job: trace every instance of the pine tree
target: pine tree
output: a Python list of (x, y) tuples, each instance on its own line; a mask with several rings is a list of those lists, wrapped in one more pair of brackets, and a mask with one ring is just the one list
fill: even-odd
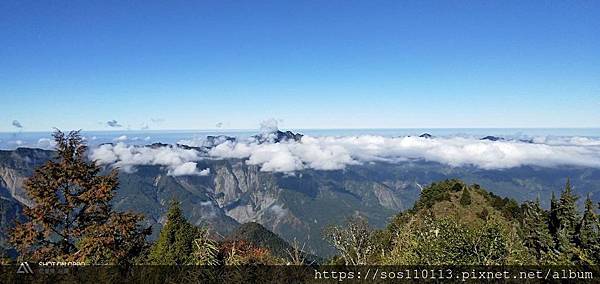
[(194, 264), (194, 240), (203, 236), (202, 229), (191, 224), (185, 219), (181, 210), (179, 202), (173, 200), (167, 213), (167, 220), (161, 231), (158, 239), (151, 249), (148, 261), (152, 264), (171, 265)]
[(56, 150), (57, 158), (36, 169), (35, 173), (24, 184), (24, 189), (35, 204), (31, 207), (23, 209), (28, 220), (23, 223), (18, 222), (11, 232), (10, 241), (17, 248), (23, 260), (64, 261), (82, 261), (97, 264), (121, 264), (128, 263), (142, 252), (146, 245), (145, 236), (149, 233), (149, 229), (142, 230), (138, 224), (142, 216), (130, 213), (115, 212), (110, 203), (118, 186), (117, 172), (113, 170), (109, 175), (100, 175), (101, 168), (93, 162), (86, 159), (87, 147), (78, 131), (73, 131), (66, 135), (57, 129), (53, 135), (56, 142)]
[(524, 215), (522, 223), (524, 239), (524, 244), (536, 258), (539, 263), (543, 261), (545, 256), (552, 251), (553, 245), (553, 240), (547, 225), (544, 211), (540, 206), (539, 201), (537, 202), (527, 202), (523, 204), (523, 213)]
[(580, 223), (577, 228), (577, 245), (582, 249), (583, 249), (590, 259), (597, 263), (600, 261), (600, 247), (598, 241), (599, 234), (598, 221), (598, 217), (595, 211), (593, 203), (588, 193), (585, 203), (585, 210), (582, 218)]
[(549, 215), (549, 230), (550, 232), (553, 236), (556, 242), (557, 234), (557, 233), (559, 229), (560, 223), (558, 219), (558, 201), (555, 195), (552, 191), (550, 208)]
[(574, 242), (575, 238), (576, 228), (579, 222), (579, 215), (576, 204), (577, 196), (572, 193), (572, 187), (571, 189), (570, 179), (567, 179), (565, 189), (562, 193), (560, 199), (558, 203), (557, 213), (557, 217), (559, 224), (558, 234), (559, 246), (566, 247), (568, 243)]
[(464, 207), (465, 207), (471, 204), (471, 196), (467, 187), (465, 186), (461, 195), (461, 197), (459, 203)]
[(596, 244), (598, 235), (597, 218), (592, 202), (588, 194), (585, 204), (585, 210), (581, 221), (578, 227), (577, 233), (578, 245), (586, 249), (590, 249)]

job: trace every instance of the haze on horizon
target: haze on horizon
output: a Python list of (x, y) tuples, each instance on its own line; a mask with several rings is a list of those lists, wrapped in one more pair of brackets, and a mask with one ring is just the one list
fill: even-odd
[(244, 2), (203, 1), (195, 3), (147, 1), (143, 3), (123, 2), (43, 2), (1, 1), (0, 6), (0, 59), (0, 132), (48, 131), (52, 128), (93, 130), (256, 129), (258, 121), (275, 117), (282, 129), (335, 128), (443, 128), (600, 127), (600, 1), (545, 2), (499, 1), (354, 1), (300, 2), (262, 1)]

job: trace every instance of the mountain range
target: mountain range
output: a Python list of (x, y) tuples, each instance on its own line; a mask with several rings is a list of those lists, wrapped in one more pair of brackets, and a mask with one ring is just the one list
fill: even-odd
[[(378, 228), (384, 227), (397, 212), (411, 208), (417, 199), (422, 188), (430, 183), (446, 179), (458, 178), (468, 183), (476, 183), (498, 195), (513, 198), (519, 201), (532, 200), (539, 196), (546, 197), (561, 190), (567, 178), (571, 179), (575, 193), (584, 196), (589, 193), (594, 201), (600, 201), (600, 170), (595, 168), (575, 167), (545, 167), (523, 166), (497, 170), (487, 170), (472, 166), (454, 167), (440, 163), (418, 160), (395, 162), (373, 162), (349, 166), (339, 170), (322, 170), (306, 169), (290, 173), (271, 172), (261, 171), (260, 166), (251, 164), (245, 159), (228, 158), (224, 159), (203, 159), (197, 162), (197, 169), (211, 169), (207, 175), (192, 175), (172, 176), (164, 167), (153, 165), (137, 166), (135, 171), (119, 171), (120, 185), (112, 204), (118, 210), (139, 212), (145, 216), (145, 222), (153, 227), (152, 239), (156, 237), (163, 223), (169, 202), (174, 199), (180, 201), (182, 210), (191, 223), (199, 226), (206, 225), (215, 237), (223, 239), (240, 234), (240, 225), (256, 222), (289, 243), (294, 239), (305, 245), (308, 253), (322, 257), (328, 257), (335, 252), (322, 238), (323, 229), (329, 225), (342, 223), (348, 216), (359, 215), (367, 218), (371, 226)], [(22, 208), (32, 204), (22, 188), (23, 182), (35, 169), (54, 156), (54, 152), (40, 149), (19, 148), (15, 150), (0, 151), (0, 246), (8, 248), (6, 241), (7, 229), (22, 217)], [(277, 143), (290, 140), (299, 141), (303, 135), (290, 132), (278, 132), (255, 137), (259, 143)], [(144, 147), (178, 147), (184, 149), (205, 150), (225, 141), (235, 141), (234, 137), (215, 136), (206, 139), (207, 143), (199, 147), (181, 145), (153, 144)], [(549, 198), (542, 198), (543, 205), (547, 207)]]

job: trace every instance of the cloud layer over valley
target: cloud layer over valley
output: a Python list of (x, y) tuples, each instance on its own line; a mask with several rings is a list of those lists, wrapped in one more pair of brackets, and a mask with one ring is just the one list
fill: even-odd
[(102, 145), (91, 152), (91, 158), (102, 164), (110, 164), (128, 171), (134, 170), (136, 165), (158, 165), (166, 167), (170, 175), (209, 175), (208, 169), (202, 170), (197, 168), (196, 162), (205, 159), (226, 159), (231, 158), (246, 159), (248, 164), (259, 165), (262, 171), (277, 172), (292, 172), (305, 169), (326, 170), (339, 170), (351, 165), (358, 165), (371, 162), (386, 162), (395, 163), (412, 160), (436, 162), (455, 167), (466, 166), (473, 166), (485, 169), (503, 169), (527, 165), (544, 167), (573, 166), (600, 168), (600, 141), (596, 139), (576, 137), (568, 138), (536, 138), (529, 142), (517, 141), (493, 141), (464, 137), (438, 137), (434, 138), (410, 137), (391, 137), (365, 135), (361, 136), (331, 137), (317, 137), (305, 136), (298, 142), (291, 140), (279, 143), (259, 143), (254, 139), (239, 141), (224, 140), (214, 147), (188, 149), (176, 146), (154, 147), (133, 146), (122, 143)]
[(167, 170), (169, 175), (177, 176), (188, 175), (208, 175), (210, 169), (198, 170), (196, 161), (201, 160), (201, 153), (195, 150), (169, 146), (159, 147), (144, 147), (127, 145), (123, 143), (114, 144), (104, 144), (91, 151), (91, 159), (97, 161), (102, 164), (109, 164), (127, 172), (131, 172), (135, 171), (135, 166), (146, 165), (155, 165), (164, 166)]

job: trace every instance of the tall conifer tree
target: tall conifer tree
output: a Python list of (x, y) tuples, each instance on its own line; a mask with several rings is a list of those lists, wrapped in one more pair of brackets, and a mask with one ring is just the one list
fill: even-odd
[(579, 214), (576, 203), (577, 201), (577, 196), (572, 193), (572, 189), (570, 179), (567, 179), (564, 191), (562, 193), (560, 199), (558, 203), (557, 218), (559, 223), (559, 240), (560, 244), (564, 246), (568, 242), (574, 242), (575, 238), (576, 229), (579, 222)]
[(137, 222), (142, 221), (142, 216), (130, 213), (117, 212), (113, 210), (111, 203), (114, 193), (118, 186), (117, 172), (113, 170), (109, 175), (100, 175), (101, 169), (95, 162), (86, 160), (87, 147), (78, 131), (73, 131), (66, 135), (58, 130), (53, 135), (56, 142), (56, 159), (49, 161), (35, 172), (24, 184), (24, 189), (35, 204), (23, 210), (27, 220), (23, 223), (18, 222), (11, 232), (10, 241), (17, 248), (23, 260), (44, 261), (81, 261), (96, 264), (122, 264), (130, 262), (143, 251), (146, 245), (145, 238), (150, 229), (141, 229)]
[(590, 258), (596, 263), (600, 263), (600, 251), (599, 236), (598, 217), (595, 211), (594, 205), (588, 193), (585, 203), (585, 208), (583, 216), (579, 225), (577, 229), (577, 243), (585, 252), (588, 256)]
[(539, 202), (527, 202), (523, 204), (523, 212), (524, 216), (523, 219), (524, 241), (525, 247), (529, 249), (531, 253), (535, 256), (538, 262), (542, 262), (547, 254), (552, 252), (553, 244), (553, 240), (547, 226), (544, 210), (540, 207)]
[(194, 251), (194, 240), (202, 236), (202, 229), (191, 224), (185, 219), (181, 210), (179, 202), (173, 201), (167, 213), (167, 219), (165, 224), (161, 231), (158, 239), (151, 249), (149, 257), (150, 264), (173, 265), (195, 264), (193, 253)]
[(552, 192), (551, 197), (549, 216), (549, 230), (550, 232), (554, 237), (556, 240), (556, 235), (558, 231), (560, 224), (558, 218), (558, 200), (557, 200), (554, 192)]

